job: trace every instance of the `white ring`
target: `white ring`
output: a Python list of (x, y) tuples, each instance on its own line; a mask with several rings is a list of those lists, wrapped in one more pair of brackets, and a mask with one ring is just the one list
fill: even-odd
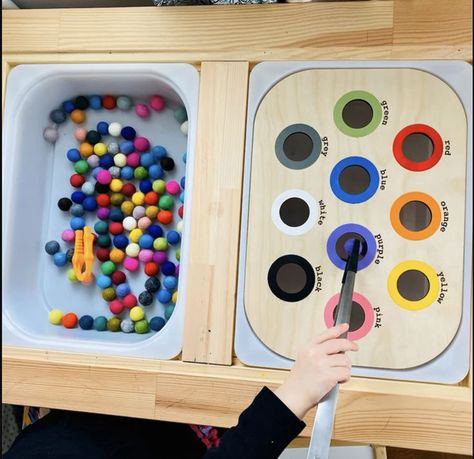
[[(319, 218), (319, 206), (313, 197), (305, 191), (300, 189), (291, 189), (280, 194), (273, 202), (271, 211), (273, 223), (281, 231), (286, 234), (294, 236), (302, 235), (308, 231), (315, 225)], [(280, 216), (280, 207), (288, 198), (299, 198), (306, 202), (309, 208), (309, 215), (307, 220), (303, 225), (296, 227), (289, 226), (283, 222)]]

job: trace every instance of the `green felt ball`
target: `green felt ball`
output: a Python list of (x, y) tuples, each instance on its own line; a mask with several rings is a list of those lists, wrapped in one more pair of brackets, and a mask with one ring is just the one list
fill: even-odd
[(100, 220), (94, 225), (94, 229), (96, 233), (101, 235), (103, 234), (107, 234), (108, 232), (108, 225), (106, 221)]
[(172, 302), (165, 307), (165, 310), (164, 315), (166, 320), (169, 320), (171, 316), (173, 313), (175, 306)]
[(142, 166), (138, 166), (134, 171), (134, 178), (138, 180), (142, 180), (148, 177), (148, 172), (146, 168)]
[(109, 235), (107, 234), (100, 234), (97, 239), (97, 244), (99, 247), (106, 248), (110, 247), (111, 241), (111, 239)]
[(82, 159), (76, 162), (75, 161), (74, 168), (75, 172), (79, 174), (84, 174), (88, 172), (89, 170), (89, 166), (87, 162), (87, 161)]
[(132, 105), (132, 100), (127, 96), (119, 96), (118, 98), (117, 96), (116, 103), (117, 107), (121, 110), (126, 111), (130, 109)]
[(104, 274), (109, 275), (113, 273), (116, 269), (116, 264), (111, 261), (106, 261), (101, 265), (101, 269)]
[(167, 250), (168, 246), (168, 244), (167, 239), (163, 237), (159, 237), (154, 240), (153, 245), (154, 249), (158, 251), (163, 251)]
[(107, 328), (107, 321), (106, 317), (103, 316), (99, 316), (95, 318), (93, 324), (93, 329), (99, 331), (105, 331)]
[(164, 180), (158, 179), (160, 180), (154, 180), (152, 184), (152, 190), (159, 194), (163, 194), (164, 193), (166, 188), (166, 184)]
[(176, 260), (179, 261), (180, 261), (180, 249), (177, 249), (175, 253)]
[(174, 202), (173, 198), (169, 195), (163, 195), (159, 200), (158, 206), (162, 209), (171, 209), (173, 206)]
[(135, 322), (135, 324), (134, 328), (136, 333), (141, 334), (147, 333), (149, 330), (149, 324), (147, 320), (146, 319), (142, 319), (142, 320)]
[(116, 332), (121, 330), (121, 319), (118, 317), (111, 317), (107, 322), (107, 328), (109, 331)]
[(188, 119), (186, 110), (184, 106), (182, 106), (174, 110), (174, 116), (176, 120), (179, 124), (181, 124)]
[(102, 290), (102, 296), (105, 301), (111, 301), (115, 299), (116, 297), (116, 293), (114, 288), (112, 287), (108, 287)]

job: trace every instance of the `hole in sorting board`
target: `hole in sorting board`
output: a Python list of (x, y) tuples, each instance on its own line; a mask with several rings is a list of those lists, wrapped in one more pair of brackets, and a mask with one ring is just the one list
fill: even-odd
[(287, 225), (291, 227), (298, 227), (304, 224), (308, 219), (310, 214), (310, 210), (308, 204), (302, 199), (297, 197), (293, 197), (288, 199), (284, 201), (280, 208), (279, 213), (281, 220)]
[(419, 201), (409, 201), (401, 208), (399, 216), (401, 224), (407, 229), (411, 231), (421, 231), (427, 228), (430, 224), (432, 220), (432, 214), (430, 209), (426, 203)]
[(373, 110), (371, 106), (367, 101), (360, 99), (355, 99), (348, 102), (344, 107), (342, 111), (342, 118), (346, 125), (354, 129), (360, 129), (365, 127), (372, 121), (373, 117)]
[(419, 301), (427, 296), (430, 286), (429, 281), (425, 274), (418, 270), (412, 269), (404, 272), (400, 275), (397, 281), (397, 289), (401, 296), (407, 300), (412, 301)]
[(289, 135), (285, 140), (283, 144), (283, 151), (285, 155), (289, 160), (294, 161), (302, 161), (308, 158), (312, 151), (313, 147), (313, 143), (311, 138), (307, 134), (300, 132), (296, 132)]
[(352, 249), (353, 240), (358, 239), (360, 242), (359, 260), (363, 259), (367, 252), (367, 242), (364, 237), (357, 233), (353, 232), (348, 232), (339, 237), (336, 242), (336, 251), (338, 255), (341, 259), (345, 261), (347, 260)]
[[(350, 319), (349, 324), (349, 332), (353, 332), (361, 328), (365, 321), (365, 313), (363, 308), (357, 301), (352, 301), (352, 306)], [(339, 307), (337, 305), (333, 312), (333, 319), (335, 323)]]
[(425, 161), (431, 157), (434, 150), (434, 146), (433, 142), (429, 136), (423, 133), (415, 132), (406, 136), (402, 143), (402, 150), (404, 155), (408, 160), (419, 163)]
[(313, 268), (307, 260), (297, 255), (286, 255), (277, 259), (271, 266), (268, 273), (268, 284), (273, 294), (283, 301), (294, 302), (302, 300), (310, 294), (313, 289), (315, 282), (315, 276)]
[(366, 169), (361, 166), (357, 165), (352, 165), (343, 169), (339, 176), (339, 185), (343, 191), (349, 194), (353, 194), (357, 195), (362, 193), (369, 187), (370, 181), (370, 176)]

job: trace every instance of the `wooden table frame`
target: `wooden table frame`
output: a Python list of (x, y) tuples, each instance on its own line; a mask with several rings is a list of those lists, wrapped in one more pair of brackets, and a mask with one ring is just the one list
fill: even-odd
[[(3, 11), (3, 55), (2, 60), (3, 96), (9, 69), (23, 63), (150, 62), (191, 62), (201, 71), (196, 153), (199, 173), (207, 178), (197, 182), (195, 193), (203, 199), (195, 199), (191, 216), (190, 277), (183, 352), (177, 360), (163, 361), (18, 348), (3, 346), (2, 402), (230, 427), (263, 385), (276, 388), (285, 378), (287, 371), (244, 367), (232, 353), (235, 306), (248, 73), (252, 66), (261, 60), (293, 59), (460, 59), (472, 62), (471, 1), (458, 0), (450, 1), (365, 1), (294, 4), (195, 7), (16, 10)], [(338, 441), (383, 445), (472, 455), (472, 371), (461, 384), (455, 385), (429, 384), (353, 377), (342, 389), (335, 422), (334, 439)], [(310, 435), (314, 413), (313, 409), (304, 420), (308, 424), (302, 436)], [(195, 215), (207, 215), (206, 223), (197, 224)], [(224, 153), (226, 161), (211, 161), (214, 156)], [(210, 136), (208, 126), (215, 126)]]

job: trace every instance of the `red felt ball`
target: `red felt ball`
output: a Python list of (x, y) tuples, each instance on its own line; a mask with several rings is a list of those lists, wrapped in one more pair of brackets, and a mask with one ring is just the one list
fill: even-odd
[(76, 327), (78, 322), (78, 318), (76, 314), (72, 312), (65, 314), (62, 319), (62, 324), (63, 322), (64, 327), (71, 329)]
[(96, 251), (96, 256), (98, 260), (104, 262), (109, 260), (110, 250), (111, 249), (99, 247)]
[(118, 222), (111, 222), (109, 225), (109, 232), (114, 235), (117, 235), (123, 233), (124, 229), (122, 223)]
[(96, 201), (99, 207), (108, 207), (110, 204), (110, 196), (107, 194), (103, 193), (98, 195), (97, 194)]
[(108, 95), (104, 95), (102, 98), (102, 105), (105, 109), (109, 109), (110, 110), (115, 108), (116, 106), (116, 99), (114, 96)]
[(116, 299), (110, 302), (109, 307), (110, 311), (114, 314), (119, 314), (123, 311), (124, 307), (124, 305), (120, 300)]
[(125, 183), (122, 188), (121, 191), (121, 193), (127, 197), (131, 197), (136, 191), (136, 187), (131, 183)]
[(136, 296), (130, 293), (124, 297), (122, 301), (125, 307), (129, 309), (131, 309), (137, 305), (137, 300)]
[(178, 215), (182, 218), (183, 218), (184, 210), (184, 205), (181, 205), (178, 210)]
[(157, 216), (157, 220), (161, 223), (164, 224), (168, 224), (172, 222), (173, 218), (173, 215), (171, 211), (162, 209), (158, 212)]
[(154, 191), (150, 191), (145, 194), (145, 198), (144, 199), (146, 204), (151, 205), (156, 205), (159, 199), (159, 195), (155, 192)]
[(71, 174), (70, 181), (71, 186), (78, 188), (82, 186), (85, 182), (85, 177), (77, 173), (72, 175)]
[(157, 263), (153, 262), (147, 262), (145, 265), (144, 270), (145, 274), (146, 274), (151, 277), (154, 276), (156, 276), (159, 272), (159, 266)]
[(125, 282), (126, 280), (126, 276), (124, 272), (120, 271), (114, 271), (111, 276), (111, 277), (113, 284), (118, 285)]

